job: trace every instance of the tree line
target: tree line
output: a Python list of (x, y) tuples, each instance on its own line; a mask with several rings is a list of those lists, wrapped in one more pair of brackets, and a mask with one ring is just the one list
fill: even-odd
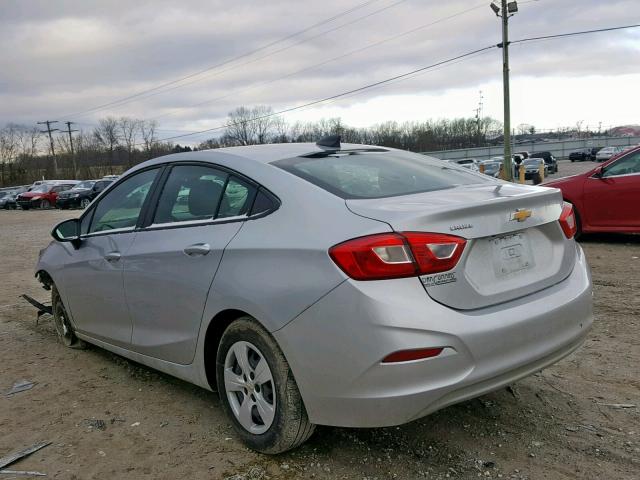
[(220, 135), (201, 142), (194, 146), (182, 146), (171, 141), (164, 141), (158, 134), (158, 122), (128, 117), (107, 117), (100, 119), (94, 127), (74, 134), (71, 142), (65, 131), (57, 132), (54, 138), (54, 148), (52, 153), (48, 139), (37, 126), (10, 123), (0, 130), (0, 186), (28, 184), (36, 180), (57, 178), (76, 179), (98, 178), (107, 174), (119, 174), (134, 165), (151, 158), (177, 152), (235, 146), (271, 143), (314, 142), (326, 135), (339, 134), (344, 142), (377, 145), (404, 149), (417, 152), (483, 146), (501, 134), (501, 124), (492, 118), (467, 118), (428, 120), (420, 122), (387, 122), (364, 128), (349, 127), (339, 118), (321, 119), (315, 122), (300, 122), (288, 123), (268, 106), (238, 107), (229, 113)]

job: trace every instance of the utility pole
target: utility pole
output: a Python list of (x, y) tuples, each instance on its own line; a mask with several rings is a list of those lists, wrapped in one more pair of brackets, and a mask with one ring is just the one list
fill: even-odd
[(46, 124), (48, 130), (44, 131), (41, 130), (41, 133), (48, 133), (50, 141), (51, 152), (53, 161), (53, 175), (55, 179), (57, 176), (57, 169), (58, 171), (57, 160), (55, 154), (54, 143), (52, 135), (52, 132), (60, 130), (58, 129), (51, 129), (51, 124), (59, 122), (56, 121), (48, 121), (41, 122), (36, 123), (40, 125)]
[(78, 176), (78, 172), (76, 159), (73, 145), (73, 141), (72, 132), (76, 132), (79, 130), (73, 130), (72, 131), (71, 126), (74, 122), (66, 121), (67, 122), (63, 122), (67, 125), (67, 130), (69, 138), (71, 154), (72, 161), (74, 174), (74, 179), (77, 179)]
[(490, 5), (495, 14), (502, 19), (502, 42), (497, 46), (503, 50), (503, 84), (504, 106), (504, 149), (503, 170), (504, 180), (513, 181), (511, 141), (510, 111), (509, 63), (509, 56), (508, 49), (509, 45), (508, 26), (509, 17), (518, 12), (517, 2), (513, 1), (501, 0), (501, 5), (499, 6), (495, 3), (491, 3)]

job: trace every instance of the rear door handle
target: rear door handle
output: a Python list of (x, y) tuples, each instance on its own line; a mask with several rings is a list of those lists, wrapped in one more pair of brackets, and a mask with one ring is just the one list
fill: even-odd
[(210, 251), (210, 245), (206, 243), (200, 243), (192, 245), (187, 247), (183, 250), (186, 255), (192, 256), (207, 255)]
[(117, 251), (115, 251), (107, 254), (106, 254), (104, 258), (109, 262), (115, 262), (119, 261), (121, 257), (121, 253)]

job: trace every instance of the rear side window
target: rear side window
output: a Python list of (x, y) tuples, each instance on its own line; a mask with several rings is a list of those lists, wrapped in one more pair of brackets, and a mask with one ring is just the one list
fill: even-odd
[(216, 215), (228, 178), (228, 174), (220, 170), (210, 167), (190, 165), (173, 166), (159, 199), (153, 223), (158, 224), (213, 219)]
[(247, 215), (253, 201), (256, 191), (255, 187), (244, 181), (232, 176), (227, 183), (218, 213), (217, 218), (223, 218)]
[(322, 188), (342, 198), (349, 199), (361, 199), (391, 197), (451, 188), (460, 185), (484, 183), (493, 183), (492, 179), (482, 177), (467, 170), (449, 166), (440, 160), (422, 155), (408, 152), (389, 151), (381, 153), (354, 152), (329, 154), (319, 157), (299, 157), (273, 162), (273, 164)]

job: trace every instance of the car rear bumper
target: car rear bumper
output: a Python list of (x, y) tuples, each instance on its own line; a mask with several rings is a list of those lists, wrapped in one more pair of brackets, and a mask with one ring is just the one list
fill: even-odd
[[(575, 350), (583, 341), (592, 323), (591, 279), (584, 255), (577, 246), (578, 251), (576, 265), (570, 276), (561, 282), (536, 293), (495, 306), (469, 311), (454, 310), (432, 301), (416, 278), (368, 282), (345, 281), (287, 325), (274, 333), (289, 362), (301, 392), (311, 421), (318, 424), (354, 427), (375, 427), (402, 424), (421, 417), (446, 406), (492, 391), (549, 366)], [(382, 364), (381, 359), (395, 351), (426, 347), (446, 347), (442, 354), (430, 359), (394, 364)]]

